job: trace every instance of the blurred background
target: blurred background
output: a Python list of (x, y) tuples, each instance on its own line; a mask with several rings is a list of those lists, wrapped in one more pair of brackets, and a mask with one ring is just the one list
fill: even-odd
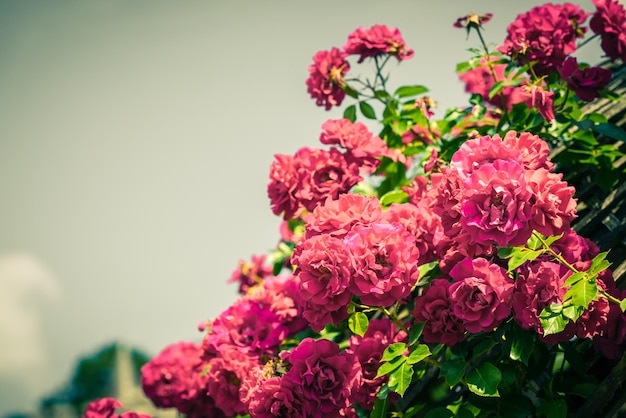
[[(307, 69), (316, 51), (343, 45), (352, 29), (379, 24), (398, 27), (415, 54), (413, 60), (390, 64), (392, 88), (402, 84), (425, 84), (438, 104), (438, 116), (448, 107), (463, 105), (467, 98), (454, 70), (456, 63), (470, 58), (468, 48), (478, 46), (477, 38), (451, 26), (457, 17), (470, 13), (495, 13), (483, 32), (488, 43), (502, 44), (508, 23), (542, 1), (448, 0), (444, 2), (351, 0), (310, 2), (278, 0), (199, 1), (134, 0), (81, 1), (9, 0), (0, 3), (0, 416), (16, 411), (35, 412), (39, 400), (67, 384), (79, 359), (116, 340), (152, 355), (177, 340), (201, 340), (196, 324), (217, 315), (236, 299), (237, 286), (226, 283), (239, 260), (271, 250), (277, 242), (279, 219), (272, 214), (266, 194), (269, 168), (275, 153), (292, 154), (302, 146), (319, 146), (320, 125), (327, 119), (341, 117), (342, 111), (317, 108), (306, 92)], [(577, 53), (580, 61), (596, 62), (601, 54), (596, 41)], [(354, 66), (349, 75), (368, 75), (368, 66)], [(595, 10), (590, 0), (579, 2), (587, 12)]]

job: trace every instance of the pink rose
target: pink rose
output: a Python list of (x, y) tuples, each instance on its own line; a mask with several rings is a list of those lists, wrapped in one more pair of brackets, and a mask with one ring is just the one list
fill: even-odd
[(345, 84), (344, 77), (351, 67), (345, 59), (346, 54), (337, 48), (333, 48), (329, 51), (320, 51), (315, 54), (313, 58), (314, 63), (309, 66), (309, 78), (307, 78), (306, 83), (311, 98), (315, 99), (318, 106), (324, 106), (327, 111), (333, 106), (339, 106), (342, 102), (345, 96), (342, 86)]
[(349, 289), (360, 298), (362, 303), (372, 306), (390, 306), (399, 300), (408, 297), (419, 276), (417, 265), (419, 253), (415, 243), (415, 238), (400, 224), (389, 224), (377, 223), (370, 226), (357, 226), (345, 237), (344, 242), (351, 255), (352, 279)]
[(505, 269), (482, 258), (466, 259), (460, 262), (450, 271), (450, 276), (456, 280), (449, 288), (450, 297), (453, 307), (454, 315), (462, 320), (467, 330), (472, 333), (489, 332), (502, 323), (511, 314), (511, 298), (513, 290), (513, 281), (508, 277)]
[(528, 85), (523, 88), (522, 92), (525, 99), (526, 106), (530, 109), (536, 109), (538, 111), (545, 121), (550, 122), (555, 120), (554, 107), (554, 93), (543, 88), (543, 87), (535, 85)]
[(545, 169), (538, 169), (525, 172), (525, 179), (527, 190), (531, 192), (532, 196), (530, 200), (532, 207), (532, 213), (529, 221), (530, 227), (546, 236), (559, 235), (570, 228), (570, 224), (576, 217), (576, 201), (573, 197), (575, 191), (574, 187), (570, 186), (562, 180), (562, 173), (552, 173)]
[(504, 246), (525, 244), (532, 232), (529, 223), (532, 207), (528, 202), (531, 196), (524, 181), (524, 170), (516, 161), (497, 160), (490, 164), (484, 165), (474, 171), (464, 183), (464, 198), (461, 205), (461, 223), (464, 230), (468, 232), (474, 241), (481, 244), (493, 244)]
[(361, 63), (366, 57), (374, 57), (387, 54), (395, 56), (399, 60), (404, 60), (412, 58), (414, 51), (406, 46), (405, 42), (397, 28), (391, 28), (384, 25), (373, 25), (369, 30), (361, 26), (350, 34), (346, 43), (343, 47), (346, 54), (351, 55), (360, 55), (358, 63)]
[(375, 197), (367, 197), (359, 194), (349, 193), (340, 195), (336, 200), (328, 198), (310, 214), (305, 217), (306, 225), (306, 238), (316, 235), (325, 233), (342, 239), (354, 226), (361, 225), (369, 225), (379, 221), (382, 216), (382, 211), (379, 200)]

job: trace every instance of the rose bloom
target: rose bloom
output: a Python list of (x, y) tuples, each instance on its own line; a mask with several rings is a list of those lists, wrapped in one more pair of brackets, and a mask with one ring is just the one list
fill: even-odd
[(345, 96), (345, 92), (341, 89), (345, 82), (344, 77), (351, 67), (345, 59), (346, 54), (337, 48), (333, 48), (329, 51), (320, 51), (315, 54), (313, 58), (314, 63), (309, 66), (309, 78), (307, 78), (306, 83), (311, 98), (315, 99), (318, 106), (324, 106), (327, 111), (333, 106), (340, 106)]
[(511, 149), (517, 150), (520, 154), (522, 164), (525, 169), (535, 170), (540, 168), (544, 168), (551, 171), (554, 165), (548, 158), (550, 151), (548, 144), (536, 135), (527, 132), (523, 132), (518, 135), (516, 131), (508, 131), (502, 141), (503, 145)]
[(576, 5), (566, 3), (561, 5), (547, 4), (535, 7), (523, 14), (518, 15), (515, 21), (507, 27), (507, 36), (502, 46), (498, 47), (498, 51), (517, 59), (521, 66), (533, 61), (533, 72), (539, 76), (547, 75), (552, 71), (560, 66), (566, 57), (576, 51), (576, 39), (583, 36), (586, 28), (581, 27), (589, 15)]
[(239, 293), (242, 295), (246, 293), (250, 288), (261, 283), (265, 277), (272, 275), (272, 266), (265, 264), (267, 255), (256, 256), (258, 255), (252, 255), (250, 263), (243, 260), (239, 261), (237, 269), (233, 270), (231, 277), (228, 282), (231, 283), (239, 283)]
[(241, 352), (235, 349), (223, 350), (208, 362), (207, 382), (208, 393), (214, 400), (216, 406), (228, 416), (243, 415), (247, 414), (247, 407), (241, 400), (246, 394), (242, 387), (247, 388), (243, 383), (246, 379), (252, 378), (255, 374), (252, 370), (259, 369), (263, 367), (258, 358)]
[(277, 313), (273, 311), (271, 306), (260, 303), (249, 297), (243, 297), (220, 314), (212, 323), (210, 329), (203, 342), (204, 349), (211, 353), (218, 353), (222, 351), (235, 349), (243, 353), (253, 353), (260, 354), (273, 351), (287, 337), (289, 330)]
[[(496, 81), (488, 65), (488, 61), (483, 57), (480, 61), (477, 67), (460, 74), (459, 77), (465, 84), (465, 91), (472, 94), (480, 94), (486, 102), (498, 108), (502, 108), (505, 103), (507, 111), (510, 111), (513, 105), (524, 101), (520, 87), (514, 86), (506, 86), (497, 94), (489, 99), (489, 93)], [(508, 79), (505, 74), (506, 64), (492, 64), (494, 74), (497, 81), (502, 81)], [(497, 61), (499, 58), (491, 56), (492, 61)]]
[(355, 163), (350, 164), (338, 150), (332, 147), (329, 151), (304, 147), (297, 151), (293, 157), (278, 154), (270, 169), (270, 181), (268, 185), (268, 194), (270, 198), (273, 212), (277, 215), (282, 215), (285, 220), (299, 216), (305, 209), (311, 211), (328, 197), (337, 199), (339, 195), (348, 191), (362, 179), (358, 174), (358, 167)]
[(516, 131), (509, 131), (505, 136), (506, 144), (498, 134), (491, 136), (486, 135), (472, 140), (465, 141), (457, 151), (453, 155), (450, 163), (450, 167), (457, 171), (460, 177), (464, 180), (468, 178), (472, 172), (484, 165), (492, 164), (495, 160), (508, 160), (523, 164), (523, 157), (521, 148), (511, 146), (511, 138), (516, 136)]
[(623, 4), (618, 1), (612, 0), (592, 0), (597, 9), (590, 21), (590, 26), (593, 32), (601, 36), (601, 47), (608, 57), (613, 61), (619, 58), (626, 62), (626, 10)]
[(485, 332), (491, 331), (505, 320), (511, 312), (511, 299), (514, 283), (508, 276), (505, 269), (482, 258), (462, 260), (451, 269), (450, 275), (456, 282), (449, 287), (450, 298), (453, 308), (454, 315), (462, 320), (467, 330), (472, 333)]
[(383, 218), (388, 222), (392, 224), (397, 222), (404, 226), (414, 237), (419, 254), (418, 265), (424, 264), (436, 260), (436, 248), (440, 245), (440, 241), (444, 239), (444, 233), (440, 218), (435, 214), (429, 206), (425, 204), (415, 205), (410, 203), (398, 204), (393, 203), (387, 210), (383, 212)]
[(309, 412), (305, 408), (303, 401), (297, 392), (298, 387), (293, 385), (290, 381), (285, 381), (280, 377), (273, 377), (268, 379), (261, 381), (252, 394), (249, 405), (249, 412), (252, 418), (269, 418), (282, 417), (305, 418), (309, 416)]
[(522, 265), (518, 270), (520, 274), (516, 279), (512, 300), (514, 317), (517, 323), (524, 329), (533, 329), (542, 336), (543, 332), (539, 316), (543, 309), (554, 303), (561, 303), (565, 294), (567, 289), (562, 287), (568, 275), (562, 273), (560, 265), (551, 261), (536, 261)]
[(469, 233), (472, 239), (479, 244), (495, 244), (501, 246), (513, 246), (525, 244), (532, 232), (529, 224), (532, 214), (532, 207), (529, 203), (531, 194), (528, 190), (524, 180), (524, 170), (517, 162), (508, 160), (497, 160), (490, 164), (484, 165), (474, 171), (464, 183), (464, 198), (461, 205), (462, 216), (461, 220), (462, 228)]
[(282, 378), (285, 385), (292, 388), (292, 395), (302, 404), (303, 411), (307, 411), (307, 416), (317, 418), (342, 416), (352, 403), (354, 395), (361, 385), (362, 375), (361, 367), (356, 355), (347, 351), (340, 352), (339, 346), (335, 342), (323, 339), (317, 340), (310, 338), (305, 338), (300, 344), (289, 352), (282, 352), (281, 357), (289, 366), (288, 371)]
[(491, 20), (493, 13), (487, 13), (483, 15), (479, 15), (474, 13), (464, 16), (458, 18), (453, 25), (453, 27), (458, 28), (462, 28), (479, 27)]
[(412, 58), (414, 54), (414, 50), (407, 48), (400, 32), (397, 28), (391, 28), (384, 25), (373, 25), (369, 30), (361, 26), (350, 34), (346, 43), (343, 47), (346, 54), (351, 55), (360, 55), (358, 63), (361, 63), (366, 57), (374, 57), (387, 54), (395, 56), (399, 60), (404, 60)]
[(370, 320), (367, 330), (363, 336), (354, 335), (350, 337), (350, 351), (356, 355), (362, 368), (363, 380), (361, 386), (354, 395), (354, 402), (357, 402), (362, 409), (371, 411), (377, 399), (377, 394), (380, 389), (388, 380), (388, 376), (376, 377), (382, 356), (385, 349), (392, 343), (406, 340), (407, 334), (402, 331), (398, 332), (396, 326), (387, 318), (376, 320)]
[(445, 344), (450, 347), (464, 339), (465, 328), (462, 321), (454, 313), (454, 307), (450, 297), (449, 290), (451, 283), (445, 279), (434, 279), (415, 300), (415, 307), (412, 313), (416, 322), (424, 322), (425, 324), (422, 333), (425, 343), (438, 343)]
[(362, 303), (372, 306), (390, 306), (401, 299), (408, 297), (419, 276), (417, 265), (420, 255), (413, 236), (400, 223), (390, 224), (377, 223), (370, 226), (360, 226), (353, 228), (352, 232), (345, 237), (344, 242), (351, 255), (350, 263), (353, 271), (349, 289), (360, 298)]
[(573, 186), (568, 186), (567, 182), (562, 181), (562, 173), (552, 173), (545, 169), (538, 169), (525, 171), (525, 180), (527, 189), (533, 194), (530, 200), (532, 207), (532, 211), (529, 223), (532, 228), (537, 231), (546, 236), (551, 236), (558, 235), (570, 228), (570, 224), (576, 217), (576, 201), (573, 197), (575, 190)]
[(337, 199), (327, 198), (322, 205), (318, 206), (312, 213), (305, 216), (306, 228), (305, 238), (309, 238), (315, 235), (324, 234), (328, 234), (338, 238), (342, 238), (351, 231), (354, 226), (361, 225), (369, 225), (379, 221), (382, 216), (382, 211), (379, 200), (375, 197), (368, 197), (358, 194), (352, 193), (340, 194)]
[(200, 345), (190, 342), (178, 342), (168, 346), (141, 368), (141, 383), (143, 391), (157, 408), (175, 408), (183, 414), (187, 414), (199, 394), (206, 390), (206, 378), (201, 374), (205, 364), (202, 358), (202, 350)]
[(548, 122), (555, 120), (554, 107), (554, 93), (540, 86), (534, 85), (527, 85), (522, 89), (522, 93), (525, 99), (526, 106), (530, 109), (536, 109), (544, 119)]
[(365, 125), (359, 122), (354, 123), (347, 119), (331, 120), (325, 122), (322, 126), (323, 131), (320, 136), (320, 140), (323, 144), (332, 145), (338, 145), (346, 150), (345, 157), (349, 163), (354, 162), (360, 167), (364, 168), (366, 172), (373, 172), (380, 163), (380, 157), (387, 155), (389, 151), (384, 141), (380, 138), (372, 134)]
[(563, 80), (567, 82), (569, 90), (572, 90), (581, 100), (589, 102), (599, 97), (599, 91), (607, 86), (611, 80), (612, 76), (611, 70), (599, 67), (592, 67), (580, 69), (577, 62), (577, 58), (570, 57), (565, 60), (563, 64), (558, 70)]
[(108, 397), (110, 398), (102, 398), (96, 399), (88, 404), (82, 418), (150, 418), (150, 415), (137, 413), (132, 411), (125, 412), (119, 415), (115, 413), (115, 409), (123, 407), (122, 405), (117, 399)]

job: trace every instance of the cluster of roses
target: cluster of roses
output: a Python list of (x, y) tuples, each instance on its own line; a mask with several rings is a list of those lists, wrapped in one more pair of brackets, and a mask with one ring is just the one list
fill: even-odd
[[(537, 109), (546, 121), (555, 120), (554, 107), (555, 94), (546, 85), (545, 78), (557, 74), (566, 84), (568, 89), (574, 92), (578, 98), (584, 101), (591, 101), (598, 97), (600, 91), (608, 85), (611, 79), (611, 71), (600, 67), (580, 67), (576, 58), (571, 56), (576, 50), (576, 40), (583, 37), (588, 29), (583, 25), (590, 15), (575, 5), (566, 3), (561, 5), (547, 4), (535, 7), (526, 13), (519, 15), (515, 21), (508, 26), (506, 39), (502, 45), (497, 48), (499, 52), (517, 61), (520, 66), (529, 66), (530, 79), (523, 78), (513, 85), (505, 86), (500, 93), (490, 96), (490, 91), (497, 81), (511, 81), (514, 75), (504, 73), (508, 65), (496, 56), (483, 57), (474, 68), (459, 75), (465, 83), (467, 92), (481, 95), (488, 104), (510, 111), (513, 105), (523, 102), (531, 109)], [(601, 47), (612, 62), (619, 58), (626, 61), (626, 9), (615, 0), (594, 0), (596, 10), (590, 21), (590, 26), (593, 32), (601, 37)], [(458, 27), (474, 25), (478, 27), (490, 19), (468, 19)]]
[(306, 82), (309, 94), (315, 99), (318, 106), (323, 106), (328, 110), (333, 106), (339, 106), (345, 97), (344, 87), (346, 82), (346, 75), (350, 69), (350, 65), (346, 58), (352, 55), (359, 55), (359, 64), (369, 57), (377, 57), (381, 55), (394, 56), (399, 60), (411, 59), (415, 52), (407, 47), (398, 29), (388, 27), (384, 25), (375, 25), (368, 29), (361, 27), (351, 33), (342, 49), (335, 47), (329, 50), (323, 50), (316, 53), (313, 58), (314, 63), (308, 67), (310, 75)]
[(277, 154), (270, 168), (270, 181), (267, 187), (273, 212), (277, 215), (282, 215), (286, 220), (300, 216), (305, 210), (311, 211), (328, 197), (335, 199), (341, 194), (348, 191), (364, 178), (359, 174), (371, 173), (380, 163), (380, 156), (394, 157), (394, 154), (379, 137), (375, 136), (361, 123), (353, 123), (346, 119), (328, 120), (322, 127), (323, 131), (320, 137), (321, 143), (329, 145), (337, 145), (345, 150), (343, 152), (332, 146), (330, 150), (302, 148), (293, 155)]

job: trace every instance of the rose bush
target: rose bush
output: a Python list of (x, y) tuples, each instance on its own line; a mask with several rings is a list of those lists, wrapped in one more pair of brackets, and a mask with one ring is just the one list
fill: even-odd
[[(569, 179), (582, 172), (607, 191), (624, 177), (612, 164), (625, 155), (621, 149), (600, 144), (600, 134), (624, 141), (626, 132), (599, 114), (585, 113), (584, 103), (599, 99), (617, 99), (608, 88), (613, 72), (605, 66), (587, 66), (573, 56), (580, 44), (597, 37), (609, 61), (626, 58), (626, 10), (616, 0), (593, 0), (597, 10), (588, 12), (572, 4), (538, 6), (516, 18), (501, 46), (492, 51), (480, 34), (493, 15), (469, 14), (450, 24), (478, 35), (481, 46), (469, 60), (456, 66), (459, 77), (471, 95), (470, 106), (447, 110), (442, 119), (435, 119), (433, 99), (425, 95), (429, 90), (420, 84), (391, 88), (385, 65), (394, 57), (399, 64), (415, 55), (396, 28), (380, 25), (354, 30), (343, 46), (315, 53), (306, 84), (310, 97), (326, 111), (353, 98), (340, 119), (330, 119), (321, 126), (320, 143), (330, 148), (303, 148), (292, 155), (277, 154), (271, 166), (268, 193), (272, 212), (284, 219), (275, 251), (241, 263), (230, 279), (239, 284), (241, 298), (219, 316), (202, 325), (205, 334), (203, 344), (177, 343), (167, 348), (141, 370), (144, 392), (159, 407), (174, 407), (188, 418), (210, 416), (288, 417), (478, 417), (569, 416), (579, 408), (596, 417), (604, 412), (605, 377), (626, 350), (626, 303), (609, 267), (606, 253), (571, 228), (577, 216), (577, 194)], [(349, 78), (351, 67), (372, 64), (372, 78)], [(576, 151), (552, 160), (551, 149), (563, 147)]]

